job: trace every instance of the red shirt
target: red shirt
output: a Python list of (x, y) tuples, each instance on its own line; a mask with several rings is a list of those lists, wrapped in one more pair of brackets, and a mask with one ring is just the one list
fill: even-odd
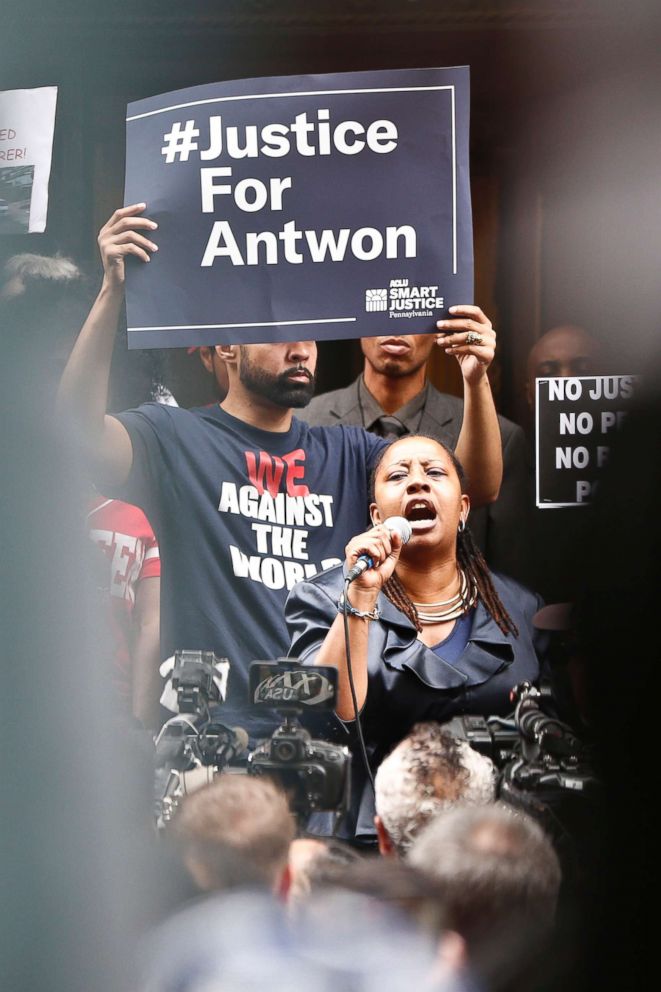
[(152, 529), (144, 513), (139, 508), (121, 501), (98, 496), (93, 502), (87, 520), (90, 536), (104, 552), (109, 567), (108, 588), (110, 599), (110, 628), (113, 639), (113, 653), (115, 661), (115, 679), (119, 691), (124, 698), (130, 697), (131, 637), (132, 616), (138, 583), (146, 578), (160, 577), (160, 560), (158, 544)]

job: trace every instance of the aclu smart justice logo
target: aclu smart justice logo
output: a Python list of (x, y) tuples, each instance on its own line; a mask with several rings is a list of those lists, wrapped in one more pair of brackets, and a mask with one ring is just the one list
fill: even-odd
[(390, 279), (389, 288), (367, 289), (365, 295), (365, 312), (387, 312), (390, 318), (410, 318), (414, 316), (422, 316), (429, 317), (433, 316), (433, 311), (444, 307), (444, 298), (437, 295), (439, 287), (435, 285), (425, 286), (410, 286), (408, 278)]

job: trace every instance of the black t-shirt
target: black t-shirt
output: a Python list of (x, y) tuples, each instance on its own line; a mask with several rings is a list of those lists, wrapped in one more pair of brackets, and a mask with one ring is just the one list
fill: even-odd
[(289, 432), (269, 432), (251, 427), (217, 407), (184, 410), (154, 403), (119, 415), (131, 438), (134, 453), (130, 478), (116, 495), (143, 508), (156, 533), (161, 553), (161, 657), (170, 657), (176, 649), (211, 650), (231, 661), (227, 701), (221, 715), (229, 723), (234, 717), (258, 734), (273, 724), (258, 720), (246, 713), (248, 664), (255, 659), (271, 659), (287, 653), (288, 639), (282, 607), (293, 584), (343, 560), (346, 541), (366, 529), (369, 473), (384, 442), (356, 427), (312, 428), (294, 418)]

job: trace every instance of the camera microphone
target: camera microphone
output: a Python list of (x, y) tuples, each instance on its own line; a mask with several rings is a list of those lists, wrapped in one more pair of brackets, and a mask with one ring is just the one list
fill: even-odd
[[(396, 533), (400, 538), (403, 544), (407, 544), (411, 537), (412, 531), (410, 524), (403, 516), (393, 516), (388, 518), (384, 522), (384, 526), (392, 533)], [(347, 575), (346, 582), (352, 582), (366, 570), (374, 567), (375, 563), (371, 556), (366, 554), (361, 554), (356, 563), (350, 570)]]
[(221, 760), (223, 765), (228, 764), (238, 757), (244, 754), (248, 748), (249, 736), (246, 730), (241, 727), (227, 727), (223, 725), (215, 725), (214, 729), (218, 728), (218, 741), (216, 745), (216, 757)]
[(227, 750), (231, 750), (232, 754), (228, 759), (242, 755), (248, 749), (249, 737), (248, 732), (242, 727), (229, 728), (232, 734), (232, 739)]

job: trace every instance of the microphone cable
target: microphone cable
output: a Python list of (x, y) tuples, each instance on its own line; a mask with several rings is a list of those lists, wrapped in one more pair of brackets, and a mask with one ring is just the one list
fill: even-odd
[(351, 579), (348, 575), (344, 582), (343, 611), (343, 617), (348, 679), (354, 711), (355, 722), (362, 759), (373, 794), (375, 790), (375, 784), (367, 753), (359, 711), (352, 670), (349, 629), (348, 622), (348, 591)]
[[(349, 571), (344, 581), (343, 610), (345, 645), (345, 651), (347, 663), (347, 671), (359, 744), (362, 758), (373, 793), (375, 788), (374, 779), (369, 763), (358, 707), (352, 668), (348, 619), (348, 589), (351, 582), (361, 574), (367, 568), (373, 567), (374, 563), (369, 555), (363, 554)], [(411, 537), (412, 530), (409, 522), (403, 516), (391, 516), (384, 521), (384, 525), (392, 532), (398, 534), (403, 544), (407, 544)]]

